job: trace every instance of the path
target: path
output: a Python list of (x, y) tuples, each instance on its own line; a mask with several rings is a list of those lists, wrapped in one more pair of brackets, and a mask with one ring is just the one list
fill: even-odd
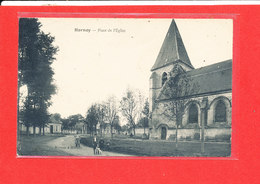
[(47, 143), (49, 147), (63, 151), (76, 156), (131, 156), (133, 155), (129, 155), (117, 153), (105, 151), (104, 152), (103, 150), (101, 155), (94, 155), (93, 150), (93, 148), (88, 147), (81, 144), (80, 147), (81, 148), (76, 148), (75, 145), (75, 139), (73, 135), (69, 135), (67, 136), (58, 138)]

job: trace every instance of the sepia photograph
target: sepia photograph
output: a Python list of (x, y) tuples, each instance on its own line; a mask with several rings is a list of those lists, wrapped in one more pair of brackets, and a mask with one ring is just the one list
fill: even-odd
[(30, 156), (76, 156), (89, 158), (106, 157), (231, 157), (232, 129), (232, 73), (233, 51), (233, 19), (155, 18), (19, 18), (18, 72), (17, 129), (17, 157)]

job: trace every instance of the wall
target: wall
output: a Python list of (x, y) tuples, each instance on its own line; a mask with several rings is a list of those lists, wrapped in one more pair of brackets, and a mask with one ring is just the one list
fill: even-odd
[[(135, 131), (136, 135), (143, 135), (144, 133), (144, 128), (136, 128)], [(145, 132), (147, 135), (148, 131), (148, 128), (145, 128)]]
[[(208, 127), (205, 131), (205, 137), (213, 138), (217, 135), (231, 135), (231, 127), (232, 107), (231, 102), (232, 104), (232, 95), (231, 91), (226, 93), (203, 96), (198, 97), (189, 99), (185, 105), (185, 109), (182, 121), (182, 125), (179, 130), (178, 134), (178, 138), (185, 138), (189, 136), (193, 138), (195, 133), (199, 133), (200, 131), (201, 113), (202, 101), (204, 97), (208, 97), (208, 119), (207, 123)], [(161, 113), (164, 111), (164, 104), (170, 102), (160, 102), (157, 106), (153, 112), (152, 116), (152, 120), (149, 122), (152, 129), (151, 134), (151, 138), (160, 139), (161, 133), (161, 127), (164, 126), (167, 128), (167, 140), (170, 137), (175, 135), (175, 128), (176, 120), (170, 120)], [(217, 103), (220, 98), (225, 103), (226, 107), (226, 116), (227, 122), (214, 122), (214, 110)], [(198, 111), (198, 125), (189, 124), (188, 119), (188, 113), (189, 106), (193, 103), (197, 105)]]
[[(206, 128), (204, 131), (204, 138), (207, 140), (211, 139), (212, 140), (213, 140), (217, 137), (215, 136), (227, 135), (231, 136), (231, 128)], [(182, 129), (178, 129), (178, 140), (188, 140), (186, 139), (192, 140), (197, 139), (193, 136), (196, 134), (200, 134), (200, 138), (201, 136), (201, 129), (194, 129), (180, 128)], [(175, 140), (176, 130), (177, 129), (171, 129), (167, 128), (167, 135), (166, 139), (169, 140)], [(151, 139), (161, 139), (161, 127), (157, 129), (151, 134)]]
[(45, 133), (51, 133), (50, 131), (50, 127), (52, 124), (53, 128), (53, 134), (60, 133), (62, 133), (61, 128), (61, 124), (58, 124), (50, 123), (46, 126), (48, 127), (45, 127)]

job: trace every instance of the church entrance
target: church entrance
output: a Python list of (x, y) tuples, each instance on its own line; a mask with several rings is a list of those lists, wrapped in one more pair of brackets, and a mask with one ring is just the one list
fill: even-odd
[(166, 127), (162, 127), (161, 130), (161, 138), (162, 140), (166, 140), (167, 132)]

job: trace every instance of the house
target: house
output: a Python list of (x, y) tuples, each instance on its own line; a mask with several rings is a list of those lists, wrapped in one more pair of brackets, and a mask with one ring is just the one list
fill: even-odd
[[(51, 116), (49, 122), (46, 126), (45, 124), (44, 130), (44, 134), (61, 134), (62, 132), (62, 122), (60, 121), (61, 120), (54, 117), (56, 116), (52, 115)], [(26, 130), (27, 130), (26, 126), (20, 122), (20, 124), (19, 128), (22, 134), (26, 134)], [(40, 129), (39, 127), (35, 127), (35, 134), (39, 134), (40, 133)], [(29, 134), (33, 134), (33, 127), (29, 127), (28, 132), (29, 130)], [(43, 133), (42, 129), (41, 132)]]
[(50, 134), (58, 134), (62, 133), (62, 123), (60, 119), (55, 117), (55, 114), (51, 115), (49, 122), (45, 127), (45, 129), (44, 127), (45, 133)]

